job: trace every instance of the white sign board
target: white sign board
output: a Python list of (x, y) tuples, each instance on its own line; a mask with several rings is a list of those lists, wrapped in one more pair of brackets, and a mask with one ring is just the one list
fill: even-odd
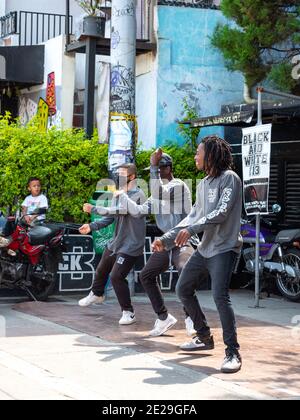
[(243, 129), (242, 150), (244, 189), (244, 204), (247, 215), (268, 214), (268, 203), (269, 191), (270, 171), (271, 149), (271, 141), (272, 125), (269, 124)]

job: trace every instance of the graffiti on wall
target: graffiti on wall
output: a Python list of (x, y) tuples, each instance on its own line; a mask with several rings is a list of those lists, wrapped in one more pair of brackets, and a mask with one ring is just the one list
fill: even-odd
[(61, 127), (62, 118), (61, 111), (57, 107), (56, 93), (55, 80), (55, 71), (48, 74), (47, 82), (46, 99), (43, 98), (39, 98), (39, 93), (33, 94), (35, 93), (25, 95), (21, 96), (19, 104), (19, 118), (22, 125), (25, 125), (35, 117), (37, 116), (41, 130), (42, 131), (46, 131), (48, 127), (54, 126)]
[(131, 114), (131, 110), (134, 109), (134, 96), (135, 78), (132, 70), (120, 65), (118, 65), (113, 68), (111, 78), (111, 111), (117, 113), (124, 113)]
[(37, 113), (38, 108), (38, 104), (30, 98), (25, 98), (24, 96), (20, 99), (19, 112), (19, 117), (22, 125), (26, 125)]
[(37, 117), (40, 131), (43, 132), (47, 131), (48, 125), (49, 111), (49, 107), (46, 101), (42, 98), (41, 97), (39, 101), (38, 108)]
[(49, 107), (49, 116), (51, 117), (55, 115), (57, 111), (56, 106), (56, 100), (55, 81), (55, 72), (50, 72), (52, 73), (48, 74), (47, 84), (46, 101)]

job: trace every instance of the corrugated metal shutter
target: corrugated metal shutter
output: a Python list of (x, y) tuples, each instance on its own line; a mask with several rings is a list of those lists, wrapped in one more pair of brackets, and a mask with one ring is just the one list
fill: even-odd
[[(279, 163), (271, 163), (270, 172), (270, 177), (269, 198), (269, 211), (271, 214), (272, 210), (272, 206), (275, 204), (278, 204), (278, 196), (279, 176)], [(275, 220), (277, 216), (270, 214), (267, 219)]]
[(286, 162), (286, 171), (285, 194), (285, 202), (286, 206), (285, 217), (285, 223), (292, 225), (300, 223), (300, 163), (292, 162)]

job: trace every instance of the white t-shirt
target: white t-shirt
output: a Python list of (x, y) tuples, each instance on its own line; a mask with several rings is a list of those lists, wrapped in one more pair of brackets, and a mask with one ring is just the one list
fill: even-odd
[[(35, 209), (38, 208), (48, 208), (48, 201), (46, 196), (42, 194), (41, 195), (34, 197), (31, 195), (27, 196), (22, 204), (22, 207), (26, 207), (29, 214)], [(45, 215), (42, 215), (38, 216), (37, 220), (43, 220), (46, 218)]]

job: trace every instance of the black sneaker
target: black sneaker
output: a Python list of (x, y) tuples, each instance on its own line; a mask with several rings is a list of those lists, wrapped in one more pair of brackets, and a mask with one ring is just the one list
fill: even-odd
[(191, 339), (191, 341), (187, 342), (180, 346), (180, 349), (186, 351), (198, 351), (213, 350), (214, 348), (214, 341), (213, 336), (210, 336), (206, 338), (201, 338), (197, 336), (196, 336)]
[(226, 350), (226, 356), (224, 360), (221, 368), (221, 372), (224, 373), (228, 374), (232, 373), (236, 373), (240, 371), (242, 366), (242, 359), (239, 353), (237, 352), (230, 351)]

